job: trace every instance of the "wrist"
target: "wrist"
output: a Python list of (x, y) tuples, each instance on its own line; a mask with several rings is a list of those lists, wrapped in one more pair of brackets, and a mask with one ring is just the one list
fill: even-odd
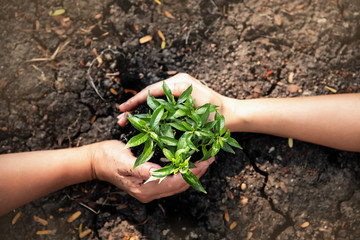
[(226, 128), (233, 132), (246, 131), (247, 125), (249, 125), (250, 121), (249, 112), (246, 107), (246, 101), (244, 100), (239, 100), (227, 97), (223, 97), (223, 107), (224, 109), (222, 114), (224, 115), (225, 119), (225, 124)]
[(88, 148), (89, 156), (89, 166), (90, 164), (89, 170), (91, 178), (91, 180), (96, 180), (94, 179), (103, 180), (101, 176), (101, 168), (100, 170), (101, 164), (98, 163), (104, 158), (102, 157), (103, 153), (102, 146), (102, 142), (97, 142), (99, 143), (95, 143), (85, 146)]

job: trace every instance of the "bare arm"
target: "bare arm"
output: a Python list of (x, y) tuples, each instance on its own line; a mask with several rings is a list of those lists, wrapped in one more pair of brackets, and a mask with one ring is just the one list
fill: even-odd
[[(270, 134), (284, 137), (288, 137), (343, 150), (354, 151), (360, 151), (360, 94), (344, 94), (310, 97), (288, 98), (279, 98), (273, 99), (267, 98), (251, 100), (238, 100), (225, 97), (208, 88), (195, 79), (186, 74), (179, 74), (166, 80), (174, 95), (179, 96), (192, 83), (193, 89), (192, 95), (198, 106), (208, 102), (212, 103), (219, 106), (219, 112), (225, 116), (227, 128), (232, 131), (251, 132)], [(149, 90), (152, 95), (157, 96), (164, 95), (160, 82), (148, 87), (120, 106), (120, 111), (132, 111), (137, 105), (146, 101), (147, 93)], [(122, 126), (126, 124), (126, 113), (120, 115), (118, 123)]]
[(351, 151), (360, 151), (360, 94), (341, 94), (337, 95), (330, 95), (310, 97), (287, 98), (244, 100), (237, 100), (228, 98), (224, 98), (224, 105), (227, 122), (227, 127), (233, 131), (254, 132), (270, 134), (283, 137), (288, 137), (339, 149)]
[(0, 215), (25, 203), (62, 188), (73, 184), (91, 180), (92, 178), (90, 159), (88, 147), (80, 147), (82, 148), (31, 152), (0, 155)]

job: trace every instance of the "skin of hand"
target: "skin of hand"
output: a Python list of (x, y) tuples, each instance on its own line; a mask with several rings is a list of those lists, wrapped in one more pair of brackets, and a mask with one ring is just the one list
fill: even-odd
[[(45, 195), (71, 185), (97, 179), (107, 181), (127, 192), (140, 201), (145, 203), (161, 197), (169, 196), (184, 191), (189, 187), (179, 174), (168, 177), (159, 184), (158, 181), (143, 184), (151, 175), (150, 171), (160, 168), (160, 166), (149, 162), (133, 169), (133, 165), (136, 159), (129, 149), (125, 149), (125, 144), (119, 141), (114, 140), (110, 140), (75, 148), (40, 151), (6, 154), (0, 155), (0, 215), (4, 214), (26, 203)], [(204, 174), (209, 165), (215, 160), (213, 158), (200, 163), (191, 171), (199, 178)]]
[[(195, 102), (195, 106), (200, 106), (207, 103), (211, 103), (218, 106), (218, 112), (223, 115), (223, 100), (225, 97), (217, 93), (204, 85), (199, 81), (187, 74), (183, 73), (180, 73), (166, 80), (166, 84), (168, 85), (172, 92), (175, 97), (179, 97), (183, 91), (187, 89), (192, 84), (193, 89), (191, 94)], [(145, 88), (133, 97), (124, 103), (119, 106), (120, 111), (125, 112), (118, 116), (118, 124), (121, 126), (125, 126), (127, 122), (127, 112), (133, 112), (137, 106), (145, 102), (148, 95), (148, 91), (150, 91), (150, 94), (155, 97), (163, 96), (164, 94), (162, 87), (162, 82), (159, 82)]]
[[(243, 100), (234, 99), (220, 95), (202, 84), (198, 81), (187, 74), (182, 73), (165, 80), (175, 96), (179, 96), (192, 83), (193, 89), (192, 95), (197, 106), (201, 105), (208, 102), (219, 106), (218, 112), (225, 116), (225, 127), (231, 131), (240, 132), (249, 132), (269, 134), (287, 138), (292, 138), (342, 150), (360, 152), (360, 93), (346, 94), (339, 94), (318, 96), (287, 98), (267, 98)], [(156, 97), (164, 95), (162, 88), (162, 82), (158, 82), (146, 88), (130, 99), (119, 106), (120, 111), (125, 112), (118, 116), (118, 124), (123, 127), (127, 122), (127, 112), (131, 112), (140, 104), (145, 102), (149, 91), (151, 95)]]
[[(99, 143), (96, 146), (93, 157), (93, 176), (95, 178), (109, 182), (122, 189), (140, 201), (146, 203), (156, 199), (173, 195), (185, 191), (189, 186), (183, 179), (180, 174), (172, 175), (167, 177), (159, 184), (158, 180), (143, 184), (151, 175), (151, 172), (161, 168), (159, 165), (149, 162), (144, 163), (134, 169), (133, 168), (136, 159), (128, 148), (125, 149), (125, 144), (119, 141), (112, 140)], [(208, 167), (214, 160), (214, 157), (208, 160), (200, 163), (196, 163), (197, 168), (190, 170), (199, 178), (205, 173)]]

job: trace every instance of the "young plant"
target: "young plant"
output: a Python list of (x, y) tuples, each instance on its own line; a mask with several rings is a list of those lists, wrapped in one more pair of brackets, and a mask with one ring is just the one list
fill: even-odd
[[(217, 106), (208, 103), (196, 108), (194, 106), (194, 102), (191, 96), (192, 86), (188, 87), (180, 96), (176, 101), (169, 87), (163, 81), (163, 90), (167, 100), (155, 98), (148, 93), (147, 103), (151, 110), (146, 114), (140, 114), (132, 115), (128, 112), (128, 120), (140, 133), (130, 139), (126, 146), (132, 147), (144, 144), (144, 148), (141, 154), (135, 161), (134, 168), (151, 159), (156, 149), (160, 148), (166, 158), (170, 161), (168, 165), (160, 169), (153, 172), (151, 177), (146, 181), (148, 182), (159, 179), (159, 183), (169, 175), (180, 173), (185, 181), (192, 187), (197, 190), (206, 193), (198, 178), (188, 169), (197, 168), (190, 159), (195, 152), (202, 152), (201, 162), (217, 154), (221, 149), (228, 152), (235, 154), (233, 147), (242, 149), (236, 140), (230, 136), (230, 131), (225, 129), (225, 118), (217, 112)], [(208, 121), (211, 112), (215, 112), (214, 121)]]

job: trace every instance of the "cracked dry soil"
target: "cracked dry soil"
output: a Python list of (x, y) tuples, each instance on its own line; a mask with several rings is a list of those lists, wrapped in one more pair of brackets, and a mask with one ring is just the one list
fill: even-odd
[[(359, 92), (360, 77), (360, 1), (332, 0), (285, 1), (275, 0), (244, 1), (238, 0), (185, 1), (163, 0), (161, 5), (152, 0), (80, 0), (44, 1), (40, 0), (22, 1), (1, 1), (0, 28), (1, 35), (0, 86), (0, 153), (53, 149), (78, 146), (108, 139), (127, 140), (132, 131), (131, 127), (121, 128), (116, 125), (117, 105), (132, 96), (132, 90), (138, 91), (147, 85), (167, 78), (177, 72), (186, 72), (196, 77), (221, 94), (240, 99), (264, 97), (290, 97), (353, 92)], [(89, 228), (93, 231), (82, 239), (357, 239), (360, 235), (360, 154), (340, 151), (297, 141), (291, 149), (286, 139), (257, 134), (236, 133), (236, 137), (244, 148), (235, 155), (221, 153), (201, 180), (208, 193), (207, 195), (190, 190), (175, 196), (142, 204), (109, 184), (97, 181), (69, 187), (28, 204), (0, 218), (0, 239), (79, 239), (79, 227)], [(87, 72), (95, 54), (109, 48), (118, 53), (108, 52), (102, 56), (103, 64), (96, 62), (90, 72), (91, 78), (105, 101), (101, 100), (92, 87)], [(35, 58), (48, 58), (67, 40), (71, 41), (54, 58), (47, 61), (25, 62)], [(65, 16), (49, 17), (49, 10), (66, 9)], [(71, 224), (66, 221), (77, 210), (83, 214)], [(139, 38), (150, 34), (154, 40), (139, 45)], [(34, 221), (34, 215), (49, 221), (45, 227)], [(165, 35), (166, 48), (162, 49), (158, 29)], [(23, 213), (14, 225), (10, 222), (18, 212)], [(37, 235), (38, 230), (52, 230), (49, 235)]]

